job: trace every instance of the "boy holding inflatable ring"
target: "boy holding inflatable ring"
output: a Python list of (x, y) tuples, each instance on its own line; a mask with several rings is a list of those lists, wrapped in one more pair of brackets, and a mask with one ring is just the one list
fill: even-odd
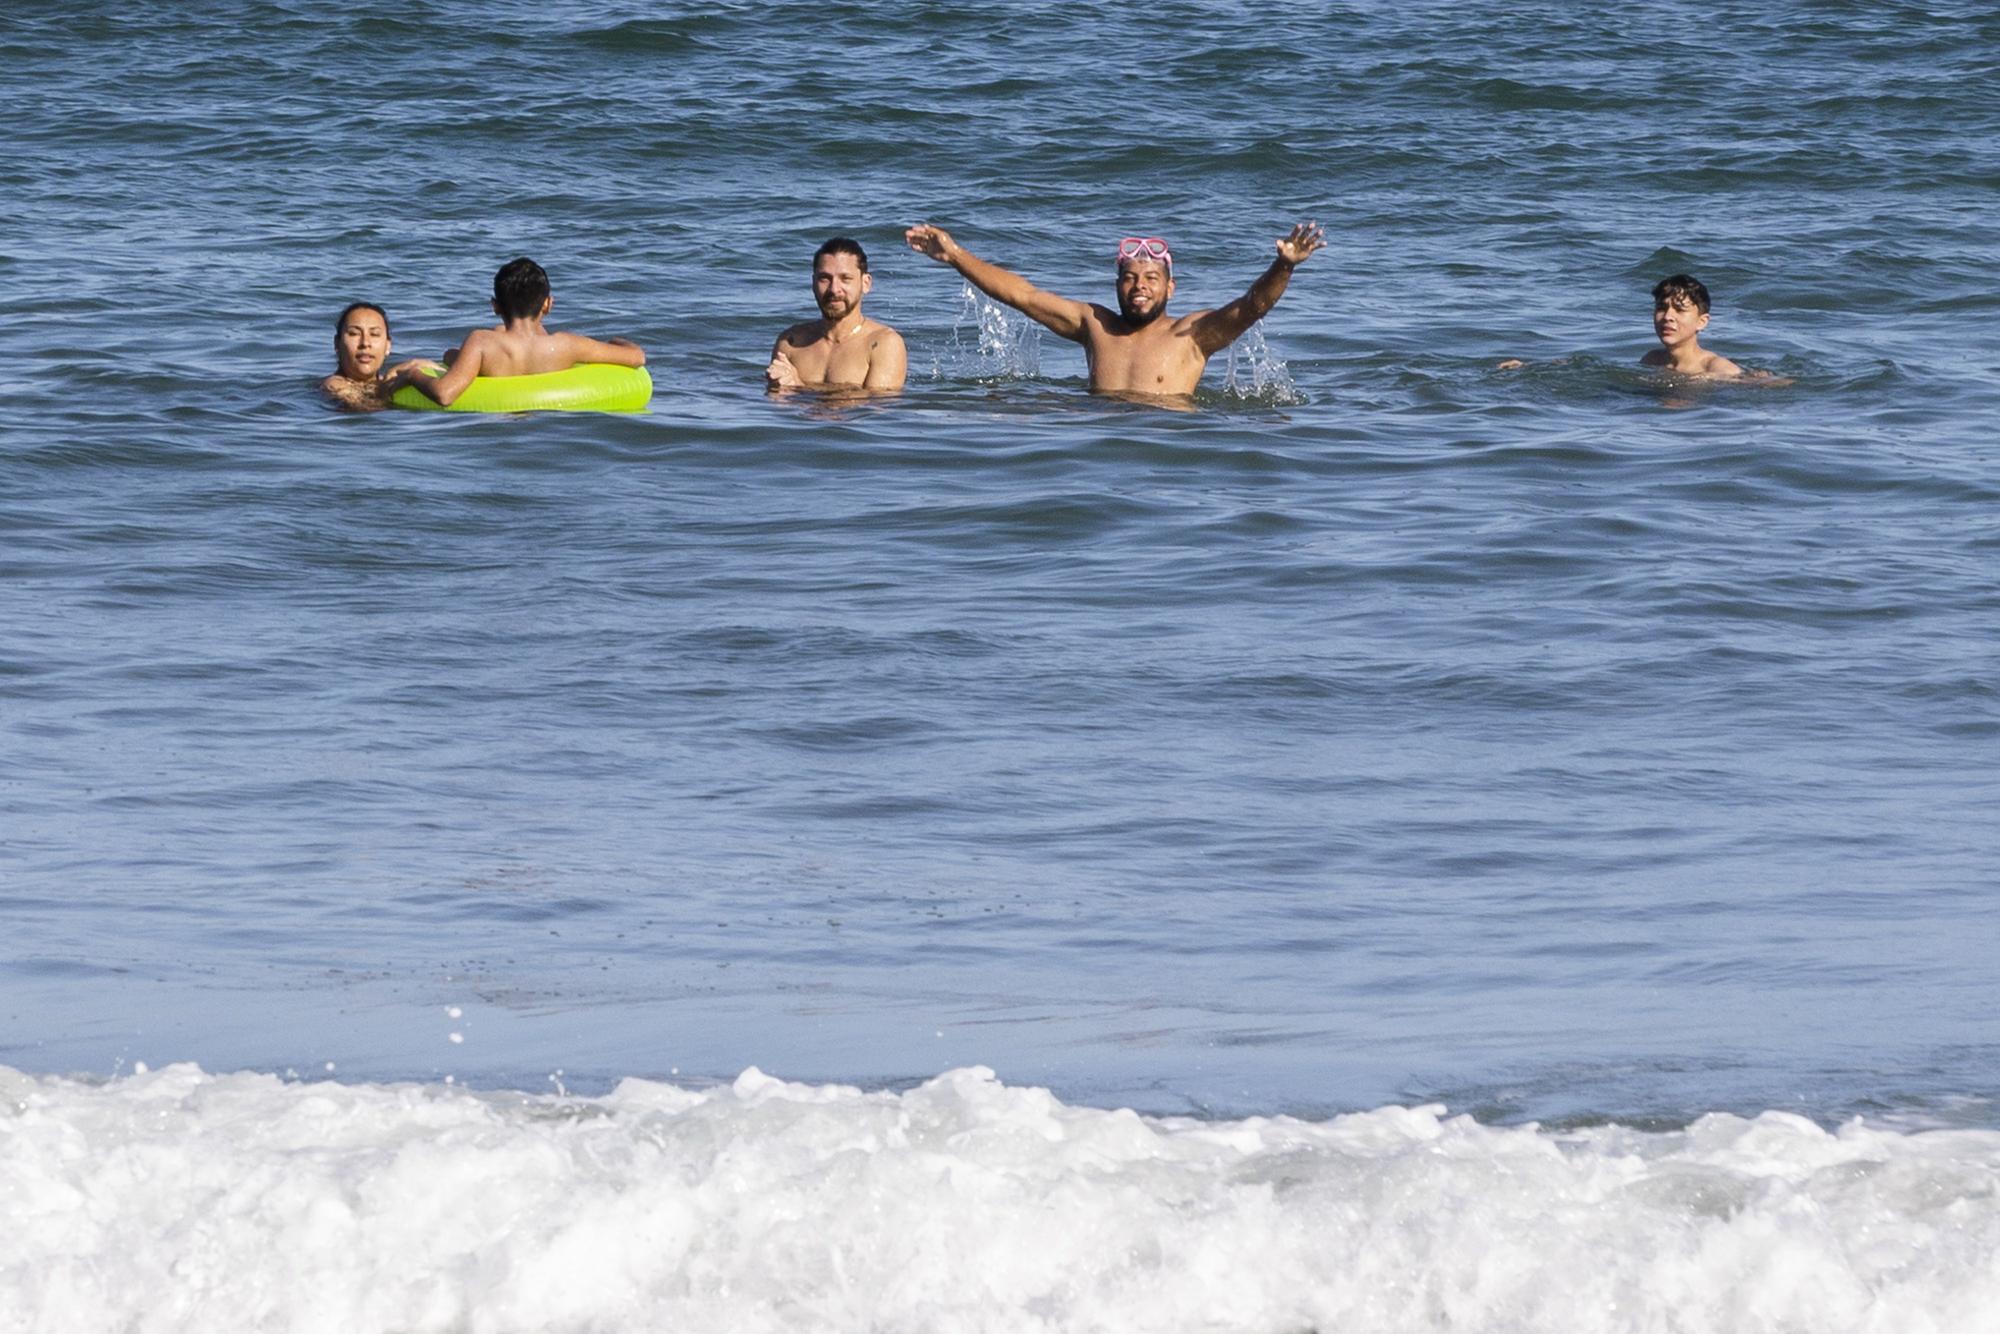
[(502, 321), (500, 327), (470, 331), (461, 346), (446, 353), (447, 370), (439, 377), (412, 376), (405, 381), (442, 406), (449, 407), (477, 377), (507, 377), (550, 373), (586, 363), (644, 367), (647, 355), (638, 344), (623, 338), (600, 340), (575, 333), (545, 330), (542, 323), (552, 307), (552, 293), (546, 272), (532, 260), (522, 256), (503, 266), (495, 275), (492, 308)]

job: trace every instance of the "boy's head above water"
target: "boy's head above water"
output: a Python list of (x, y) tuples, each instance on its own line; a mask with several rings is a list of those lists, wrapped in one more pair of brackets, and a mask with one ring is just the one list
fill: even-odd
[(544, 316), (552, 302), (550, 284), (545, 270), (531, 259), (520, 256), (499, 269), (494, 278), (494, 311), (505, 321), (532, 320)]
[(1651, 291), (1656, 310), (1667, 306), (1686, 305), (1703, 315), (1710, 314), (1711, 298), (1704, 284), (1690, 275), (1682, 273), (1670, 276), (1657, 283)]
[(1700, 281), (1687, 274), (1676, 274), (1662, 280), (1653, 287), (1654, 308), (1653, 313), (1656, 335), (1664, 347), (1671, 351), (1685, 344), (1698, 350), (1698, 335), (1709, 323), (1711, 304), (1709, 293)]

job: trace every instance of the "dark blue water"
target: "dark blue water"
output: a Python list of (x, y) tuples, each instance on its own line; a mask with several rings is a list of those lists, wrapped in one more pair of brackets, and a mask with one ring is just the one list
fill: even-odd
[[(894, 1085), (974, 1062), (1086, 1102), (1243, 1113), (1430, 1099), (1496, 1118), (1890, 1111), (1996, 1125), (1992, 897), (2000, 865), (1995, 292), (2000, 22), (1987, 5), (1714, 6), (1697, 27), (1665, 8), (1157, 6), (1127, 15), (1054, 5), (490, 6), (472, 20), (388, 6), (99, 6), (4, 20), (0, 401), (0, 1064), (105, 1075), (139, 1061), (534, 1088), (740, 1071)], [(642, 418), (341, 416), (316, 401), (336, 310), (362, 296), (389, 308), (400, 355), (435, 355), (483, 318), (492, 269), (525, 252), (552, 272), (558, 325), (644, 342), (659, 392)], [(1167, 235), (1185, 310), (1237, 296), (1297, 218), (1321, 219), (1332, 242), (1183, 414), (1089, 397), (1079, 351), (967, 296), (954, 274), (900, 247), (919, 219), (1066, 295), (1107, 301), (1117, 236)], [(759, 375), (777, 330), (810, 314), (808, 257), (833, 232), (862, 239), (878, 280), (868, 308), (909, 341), (909, 392), (862, 408), (767, 399)], [(1689, 387), (1645, 375), (1651, 283), (1685, 269), (1716, 293), (1706, 345), (1794, 384)]]

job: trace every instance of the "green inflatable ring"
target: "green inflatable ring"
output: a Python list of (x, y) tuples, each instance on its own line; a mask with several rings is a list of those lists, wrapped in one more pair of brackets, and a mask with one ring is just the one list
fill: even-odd
[(606, 364), (580, 364), (558, 372), (508, 377), (476, 377), (447, 409), (410, 384), (396, 390), (390, 400), (395, 407), (418, 410), (482, 413), (512, 413), (538, 411), (638, 412), (645, 408), (652, 394), (652, 382), (646, 369)]

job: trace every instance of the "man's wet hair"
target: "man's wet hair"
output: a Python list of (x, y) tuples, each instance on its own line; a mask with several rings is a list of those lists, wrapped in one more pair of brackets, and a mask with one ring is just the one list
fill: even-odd
[(1702, 314), (1710, 314), (1711, 302), (1709, 292), (1701, 282), (1690, 275), (1683, 273), (1670, 276), (1657, 283), (1652, 290), (1653, 301), (1656, 308), (1674, 303), (1677, 298), (1686, 298)]
[(354, 301), (345, 306), (335, 320), (334, 327), (337, 338), (353, 315), (358, 311), (365, 310), (374, 312), (381, 317), (386, 333), (390, 331), (390, 320), (381, 306), (369, 301)]
[(494, 277), (494, 301), (497, 311), (504, 320), (532, 319), (539, 316), (551, 292), (548, 276), (541, 266), (529, 258), (519, 257), (501, 267)]
[(825, 241), (813, 255), (812, 266), (816, 269), (820, 259), (831, 254), (850, 254), (854, 256), (860, 273), (864, 275), (870, 273), (867, 257), (860, 243), (851, 237), (836, 236)]

